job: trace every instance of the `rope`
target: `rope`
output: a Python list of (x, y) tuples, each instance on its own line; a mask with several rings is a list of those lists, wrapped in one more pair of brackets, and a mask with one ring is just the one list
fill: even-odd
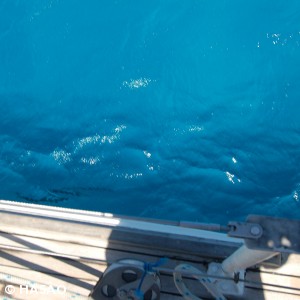
[[(182, 276), (193, 278), (194, 276), (198, 276), (201, 274), (202, 277), (207, 278), (217, 279), (221, 280), (234, 281), (234, 279), (233, 278), (228, 276), (229, 277), (218, 275), (213, 275), (203, 274), (199, 273), (199, 269), (197, 272), (189, 270), (181, 270), (180, 272)], [(254, 281), (243, 279), (239, 279), (239, 283), (240, 282), (259, 285), (259, 287), (264, 286), (266, 286), (278, 288), (283, 288), (289, 290), (296, 291), (300, 291), (300, 288), (295, 288), (288, 286), (281, 285), (268, 283), (258, 282), (260, 281)], [(174, 269), (167, 268), (163, 267), (153, 267), (153, 271), (155, 272), (168, 274), (173, 275), (174, 271)], [(106, 261), (102, 261), (109, 264), (113, 264), (115, 262), (110, 261)], [(124, 265), (128, 265), (128, 264), (123, 263)], [(121, 261), (120, 264), (123, 264)]]
[(153, 272), (154, 272), (154, 268), (156, 268), (166, 263), (168, 259), (166, 258), (160, 258), (157, 262), (153, 263), (149, 263), (145, 262), (144, 265), (144, 271), (140, 281), (138, 287), (135, 292), (136, 297), (141, 300), (145, 299), (144, 298), (144, 294), (141, 289), (141, 287), (147, 274)]
[(215, 285), (212, 282), (210, 278), (204, 278), (205, 273), (189, 265), (185, 264), (181, 264), (177, 266), (176, 267), (173, 273), (174, 282), (177, 289), (182, 296), (185, 300), (201, 300), (200, 298), (196, 296), (192, 293), (190, 291), (186, 286), (183, 281), (182, 278), (181, 270), (191, 270), (198, 273), (198, 275), (193, 275), (193, 277), (203, 284), (208, 291), (215, 299), (220, 300), (226, 300), (226, 298), (217, 290)]
[[(155, 263), (144, 263), (144, 276), (142, 276), (137, 292), (138, 299), (144, 299), (140, 297), (143, 295), (141, 289), (143, 282), (147, 272), (155, 272), (168, 274), (173, 275), (174, 269), (167, 268), (160, 266), (167, 262), (171, 258), (161, 258)], [(234, 281), (233, 278), (224, 276), (213, 275), (209, 275), (204, 273), (200, 273), (200, 271), (194, 268), (194, 269), (177, 270), (177, 273), (179, 273), (183, 276), (193, 278), (195, 278), (200, 275), (203, 278), (221, 279), (222, 280)], [(291, 293), (296, 291), (300, 291), (300, 288), (298, 288), (287, 286), (256, 281), (252, 281), (244, 279), (239, 279), (240, 282), (258, 285), (259, 287), (266, 286), (272, 288), (281, 288), (289, 290)], [(0, 281), (9, 282), (16, 284), (28, 284), (28, 286), (32, 286), (32, 281), (0, 272)], [(70, 291), (66, 291), (71, 297), (76, 295), (76, 298), (81, 299), (88, 299), (84, 296)], [(115, 261), (99, 260), (86, 260), (88, 261), (99, 262), (103, 262), (110, 265), (116, 262)], [(124, 264), (128, 266), (129, 263)], [(118, 263), (122, 264), (124, 263), (120, 262)]]
[[(240, 282), (259, 285), (259, 287), (264, 286), (279, 288), (281, 288), (293, 291), (300, 291), (300, 288), (296, 288), (294, 287), (275, 284), (259, 282), (260, 281), (255, 281), (243, 279), (239, 279)], [(164, 273), (168, 274), (173, 275), (174, 269), (159, 267), (153, 267), (153, 271), (160, 273)], [(201, 275), (205, 278), (210, 278), (224, 280), (233, 281), (233, 278), (224, 276), (214, 275), (209, 275)], [(195, 272), (188, 270), (183, 270), (179, 272), (184, 276), (189, 277), (191, 277), (199, 275), (199, 272)], [(85, 261), (94, 263), (98, 262), (102, 262), (109, 265), (110, 265), (116, 262), (115, 261), (103, 260), (92, 260), (88, 259)], [(5, 273), (0, 273), (0, 281), (3, 275)], [(5, 274), (5, 276), (10, 276), (9, 274)], [(118, 263), (123, 264), (122, 262), (118, 262)], [(128, 265), (128, 263), (127, 263), (123, 265)], [(20, 279), (24, 280), (25, 279), (19, 278)]]

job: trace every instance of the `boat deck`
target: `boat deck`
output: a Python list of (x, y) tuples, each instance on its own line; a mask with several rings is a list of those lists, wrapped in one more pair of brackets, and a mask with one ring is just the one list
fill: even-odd
[[(168, 262), (161, 267), (160, 276), (162, 288), (161, 293), (161, 300), (182, 299), (173, 282), (172, 271), (179, 263), (187, 263), (197, 268), (201, 269), (211, 261), (222, 261), (243, 244), (242, 240), (229, 238), (220, 233), (211, 232), (207, 233), (208, 240), (202, 237), (207, 234), (201, 230), (180, 227), (174, 222), (168, 222), (116, 217), (106, 214), (27, 204), (4, 201), (0, 202), (0, 299), (86, 299), (107, 267), (120, 259), (135, 259), (147, 262), (155, 262), (162, 257), (168, 257)], [(290, 254), (275, 258), (266, 263), (247, 270), (245, 277), (245, 291), (242, 297), (226, 295), (226, 299), (287, 300), (300, 299), (300, 255)], [(202, 299), (214, 299), (198, 281), (187, 275), (185, 281), (193, 293)], [(67, 293), (55, 293), (48, 290), (43, 296), (34, 289), (24, 289), (27, 284), (31, 287), (35, 285), (41, 285), (66, 288)], [(4, 290), (8, 285), (13, 293), (9, 294)], [(281, 267), (274, 267), (280, 258), (282, 263)]]

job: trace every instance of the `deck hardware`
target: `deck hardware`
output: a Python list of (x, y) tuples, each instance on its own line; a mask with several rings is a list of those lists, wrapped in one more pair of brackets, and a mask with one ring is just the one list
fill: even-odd
[(279, 218), (271, 217), (267, 216), (249, 215), (245, 221), (258, 224), (259, 226), (263, 228), (263, 234), (257, 239), (245, 239), (245, 243), (249, 249), (256, 249), (268, 251), (274, 251), (282, 253), (300, 253), (300, 220), (295, 220)]
[(102, 288), (102, 292), (106, 297), (111, 298), (115, 296), (116, 294), (116, 290), (113, 286), (109, 285), (104, 285)]
[(253, 236), (257, 236), (261, 234), (262, 232), (261, 228), (259, 228), (261, 227), (257, 225), (253, 225), (250, 230), (250, 231)]
[(139, 260), (125, 259), (126, 260), (121, 260), (114, 263), (107, 268), (91, 293), (90, 299), (99, 300), (138, 300), (142, 299), (147, 300), (160, 300), (160, 279), (156, 271), (152, 270), (151, 265), (156, 266), (156, 264), (148, 264), (148, 269), (145, 273), (145, 263)]
[(228, 225), (228, 233), (227, 231), (228, 236), (232, 237), (248, 239), (257, 239), (261, 237), (263, 233), (263, 229), (262, 228), (259, 224), (254, 223), (242, 222), (229, 222)]
[(235, 272), (233, 276), (233, 279), (235, 283), (238, 283), (240, 279), (240, 272)]
[(247, 247), (251, 249), (269, 251), (273, 251), (281, 253), (300, 253), (300, 220), (292, 220), (288, 219), (265, 216), (253, 215), (249, 215), (246, 220), (246, 222), (228, 222), (228, 229), (227, 233), (229, 237), (243, 238)]
[[(245, 244), (238, 249), (231, 255), (222, 262), (222, 264), (210, 263), (209, 266), (208, 274), (213, 274), (225, 277), (229, 275), (234, 281), (230, 281), (218, 280), (217, 287), (221, 289), (225, 294), (234, 295), (243, 295), (244, 287), (244, 281), (246, 269), (266, 260), (278, 254), (277, 252), (257, 250), (247, 248)], [(217, 269), (217, 272), (214, 271)]]
[(245, 244), (238, 249), (221, 263), (221, 268), (224, 273), (234, 278), (235, 274), (241, 270), (244, 272), (247, 268), (252, 267), (269, 259), (279, 255), (284, 252), (289, 253), (300, 253), (300, 221), (263, 216), (249, 215), (245, 223), (239, 222), (230, 222), (229, 225), (230, 230), (228, 233), (229, 236), (234, 237), (244, 238)]
[(241, 271), (239, 270), (244, 270), (250, 267), (252, 267), (268, 259), (269, 259), (278, 254), (277, 252), (269, 251), (265, 251), (250, 249), (245, 245), (243, 245), (238, 249), (231, 255), (224, 260), (221, 265), (222, 266), (222, 270), (228, 275), (234, 275), (234, 273)]

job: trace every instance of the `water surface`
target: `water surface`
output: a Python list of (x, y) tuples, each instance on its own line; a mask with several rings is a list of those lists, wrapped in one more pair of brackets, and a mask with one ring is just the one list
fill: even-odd
[(0, 198), (6, 199), (149, 217), (223, 223), (232, 220), (244, 219), (248, 214), (264, 214), (296, 218), (300, 218), (300, 152), (300, 75), (300, 1), (203, 1), (199, 0), (131, 1), (107, 1), (45, 0), (23, 1), (0, 1)]

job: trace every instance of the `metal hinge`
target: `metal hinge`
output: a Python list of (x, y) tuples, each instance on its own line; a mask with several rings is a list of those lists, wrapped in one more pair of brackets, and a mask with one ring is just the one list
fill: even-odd
[(228, 233), (227, 231), (228, 236), (233, 237), (247, 239), (257, 239), (261, 237), (263, 233), (263, 231), (262, 227), (258, 224), (254, 223), (242, 222), (229, 222), (228, 225)]

